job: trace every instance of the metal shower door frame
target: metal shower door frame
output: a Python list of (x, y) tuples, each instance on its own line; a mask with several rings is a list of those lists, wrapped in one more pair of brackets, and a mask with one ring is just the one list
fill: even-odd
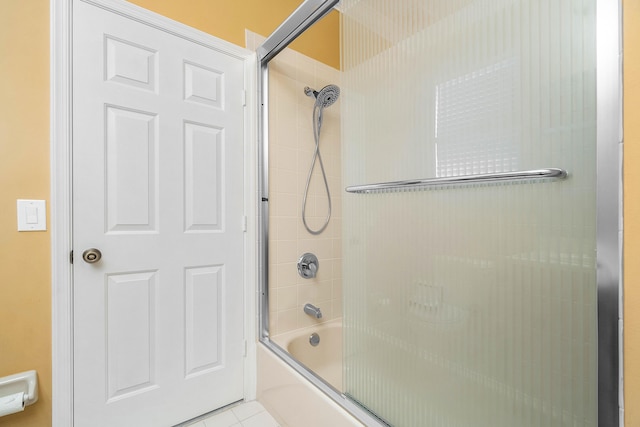
[[(597, 62), (597, 243), (598, 377), (598, 427), (616, 427), (623, 424), (622, 360), (623, 356), (622, 327), (622, 178), (621, 169), (623, 149), (622, 118), (622, 15), (621, 0), (596, 0), (597, 11), (596, 28)], [(270, 339), (269, 330), (268, 253), (269, 230), (268, 152), (268, 136), (269, 62), (308, 28), (332, 10), (339, 0), (306, 0), (257, 48), (258, 80), (258, 225), (258, 273), (260, 298), (259, 305), (259, 341), (338, 404), (368, 426), (386, 426), (384, 422), (348, 398), (304, 366)]]
[(622, 9), (621, 0), (597, 0), (596, 29), (597, 68), (596, 72), (597, 126), (597, 167), (596, 189), (597, 195), (596, 242), (598, 333), (598, 426), (611, 427), (624, 425), (623, 366), (623, 327), (622, 238), (623, 234), (622, 205), (623, 178), (622, 173), (623, 144), (622, 103)]

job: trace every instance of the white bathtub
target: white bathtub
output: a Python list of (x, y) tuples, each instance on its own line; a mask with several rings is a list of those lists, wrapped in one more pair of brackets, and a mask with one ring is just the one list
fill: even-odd
[[(340, 320), (336, 320), (278, 335), (273, 337), (273, 341), (286, 350), (297, 360), (313, 371), (338, 390), (342, 392), (342, 324)], [(314, 333), (318, 334), (320, 338), (319, 344), (313, 347), (310, 343), (310, 336)]]
[[(259, 345), (257, 353), (258, 357), (258, 377), (257, 398), (278, 421), (284, 427), (364, 427), (363, 425), (297, 372), (264, 346)], [(312, 369), (338, 390), (342, 388), (342, 326), (340, 320), (302, 329), (272, 337), (273, 341), (291, 354), (308, 368)], [(315, 348), (309, 344), (309, 336), (314, 332), (320, 334), (320, 344)]]

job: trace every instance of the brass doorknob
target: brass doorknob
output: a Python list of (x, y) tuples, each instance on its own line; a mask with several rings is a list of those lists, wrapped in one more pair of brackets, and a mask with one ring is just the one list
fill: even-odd
[(82, 255), (83, 260), (88, 263), (95, 263), (99, 261), (102, 257), (101, 251), (95, 248), (92, 248), (85, 250)]

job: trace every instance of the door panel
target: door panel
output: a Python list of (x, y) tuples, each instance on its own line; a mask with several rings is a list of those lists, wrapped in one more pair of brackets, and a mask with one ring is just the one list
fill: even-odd
[[(243, 61), (81, 1), (74, 2), (73, 173), (74, 250), (77, 255), (74, 264), (74, 417), (76, 426), (170, 426), (243, 398), (243, 212)], [(87, 248), (97, 248), (103, 253), (100, 262), (86, 263), (79, 255)]]
[(134, 111), (120, 107), (106, 106), (105, 110), (106, 170), (106, 204), (107, 232), (134, 232), (157, 231), (158, 200), (156, 196), (158, 183), (156, 177), (158, 144), (157, 113)]
[(107, 275), (107, 315), (106, 319), (107, 363), (107, 371), (108, 402), (142, 391), (158, 387), (155, 381), (155, 346), (153, 342), (156, 332), (154, 321), (155, 296), (157, 271)]

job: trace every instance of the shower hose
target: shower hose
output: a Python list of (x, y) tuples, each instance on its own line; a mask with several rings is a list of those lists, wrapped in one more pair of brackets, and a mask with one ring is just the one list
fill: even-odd
[[(319, 145), (323, 116), (323, 105), (315, 103), (312, 115), (313, 125), (313, 131), (315, 143), (315, 148), (305, 187), (302, 206), (302, 220), (305, 227), (308, 232), (314, 235), (318, 235), (324, 231), (328, 225), (331, 215), (331, 200), (329, 188), (325, 171), (320, 151)], [(319, 229), (315, 230), (311, 229), (306, 220), (306, 207), (310, 183), (316, 163), (319, 163), (326, 191), (328, 206), (327, 216), (324, 223)]]

